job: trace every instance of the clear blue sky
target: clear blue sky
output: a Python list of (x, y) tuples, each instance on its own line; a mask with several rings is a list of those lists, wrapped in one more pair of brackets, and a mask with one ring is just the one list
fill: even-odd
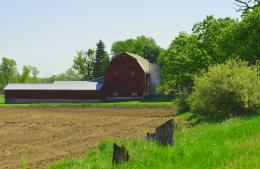
[(161, 47), (167, 48), (172, 39), (182, 31), (190, 32), (193, 24), (203, 20), (206, 15), (213, 15), (217, 17), (223, 17), (227, 16), (235, 18), (239, 18), (240, 14), (235, 11), (234, 0), (0, 0), (0, 57), (8, 57), (16, 60), (19, 70), (21, 70), (22, 65), (32, 65), (37, 67), (40, 71), (40, 76), (48, 76), (52, 74), (62, 73), (71, 66), (76, 50), (94, 48), (97, 41), (101, 38), (105, 43), (109, 53), (112, 42), (142, 35), (153, 37)]

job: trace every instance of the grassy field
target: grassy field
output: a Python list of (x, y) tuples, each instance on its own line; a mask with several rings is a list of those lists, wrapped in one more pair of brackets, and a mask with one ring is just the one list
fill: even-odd
[(45, 103), (37, 104), (39, 103), (27, 104), (4, 104), (4, 96), (0, 94), (0, 107), (50, 107), (69, 106), (78, 106), (97, 107), (128, 107), (126, 106), (133, 107), (144, 107), (142, 106), (156, 107), (173, 106), (176, 104), (171, 100), (173, 99), (165, 98), (156, 98), (140, 100), (124, 101), (107, 101), (92, 103)]
[[(98, 148), (87, 154), (85, 158), (66, 161), (51, 165), (49, 169), (104, 169), (115, 168), (126, 169), (130, 168), (137, 169), (170, 169), (174, 168), (191, 169), (206, 169), (214, 168), (223, 169), (227, 168), (232, 169), (249, 169), (260, 168), (260, 116), (256, 116), (252, 117), (231, 119), (221, 123), (202, 122), (190, 128), (180, 128), (176, 133), (176, 142), (175, 146), (161, 146), (154, 142), (147, 142), (143, 140), (113, 141), (104, 141), (99, 144)], [(112, 166), (111, 162), (112, 154), (112, 147), (114, 142), (125, 145), (130, 154), (130, 160), (128, 163), (116, 166)], [(184, 119), (191, 119), (191, 114), (185, 114), (175, 117), (179, 120)]]

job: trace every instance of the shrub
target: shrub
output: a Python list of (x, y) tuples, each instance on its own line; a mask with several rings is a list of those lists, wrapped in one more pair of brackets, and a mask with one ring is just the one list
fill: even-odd
[(189, 105), (187, 100), (189, 95), (187, 94), (189, 93), (183, 92), (182, 93), (178, 93), (177, 96), (176, 101), (178, 108), (178, 112), (180, 113), (187, 112), (189, 109)]
[(228, 60), (225, 64), (221, 64), (214, 66), (209, 67), (208, 72), (203, 73), (200, 75), (194, 77), (194, 86), (192, 95), (189, 98), (191, 110), (196, 113), (218, 117), (227, 117), (237, 115), (241, 115), (250, 113), (254, 113), (259, 111), (260, 99), (260, 75), (259, 66), (249, 66), (246, 62), (238, 60)]

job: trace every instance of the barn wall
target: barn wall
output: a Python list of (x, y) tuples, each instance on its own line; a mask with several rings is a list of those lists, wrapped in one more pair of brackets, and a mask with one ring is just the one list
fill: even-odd
[(137, 93), (136, 97), (141, 97), (145, 95), (145, 86), (146, 88), (145, 74), (143, 70), (139, 64), (135, 59), (131, 57), (126, 54), (121, 54), (124, 56), (119, 56), (111, 61), (111, 62), (105, 73), (105, 89), (106, 97), (112, 97), (114, 92), (118, 93), (118, 97), (131, 97), (133, 93)]
[(66, 101), (72, 100), (70, 101), (77, 100), (100, 100), (104, 98), (103, 92), (101, 91), (83, 91), (77, 90), (73, 91), (55, 90), (9, 90), (5, 91), (5, 99), (7, 103), (10, 102), (14, 102), (15, 98), (16, 100), (20, 100), (22, 102), (28, 100), (35, 100), (37, 103), (37, 100), (43, 100), (41, 101), (48, 100), (56, 100), (57, 102), (63, 100), (63, 101), (68, 100)]

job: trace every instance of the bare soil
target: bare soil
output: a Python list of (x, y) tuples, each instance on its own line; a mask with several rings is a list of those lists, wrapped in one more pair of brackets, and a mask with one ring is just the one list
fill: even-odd
[(107, 139), (113, 139), (145, 138), (147, 132), (153, 131), (159, 125), (172, 117), (174, 110), (168, 107), (166, 108), (95, 108), (73, 107), (44, 107), (42, 108), (0, 108), (0, 168), (19, 168), (22, 157), (26, 155), (30, 168), (47, 168), (49, 164), (60, 160), (81, 157), (85, 155), (88, 151), (96, 146), (100, 140)]

